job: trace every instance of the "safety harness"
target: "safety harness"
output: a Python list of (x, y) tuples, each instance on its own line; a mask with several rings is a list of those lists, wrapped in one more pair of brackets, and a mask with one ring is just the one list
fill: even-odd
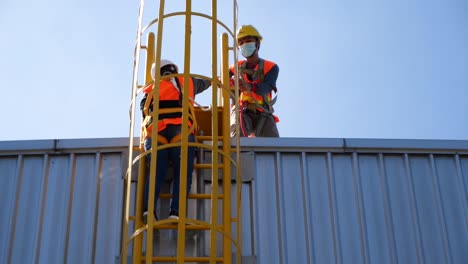
[[(244, 136), (253, 137), (260, 134), (265, 124), (267, 116), (272, 115), (276, 122), (279, 121), (277, 117), (273, 115), (274, 111), (273, 105), (276, 103), (277, 97), (277, 87), (274, 87), (272, 91), (268, 94), (262, 96), (263, 102), (259, 102), (253, 95), (251, 98), (255, 103), (247, 102), (243, 102), (241, 106), (240, 117), (240, 128)], [(247, 62), (245, 61), (242, 63), (239, 69), (243, 81), (247, 83), (251, 80), (259, 80), (259, 82), (263, 82), (265, 73), (264, 72), (264, 60), (260, 58), (259, 63), (257, 70), (247, 68)], [(258, 113), (261, 117), (258, 121), (255, 131), (253, 131), (253, 127), (246, 127), (246, 123), (244, 121), (245, 115), (244, 111), (248, 110), (254, 113)], [(250, 80), (245, 80), (244, 74), (250, 76)], [(272, 92), (276, 93), (272, 98)]]
[[(180, 83), (178, 78), (171, 78), (172, 85), (179, 91), (179, 96), (177, 100), (160, 100), (159, 104), (158, 119), (159, 120), (175, 118), (182, 118), (182, 107), (183, 93), (180, 88)], [(142, 123), (143, 130), (146, 136), (150, 135), (149, 127), (153, 125), (153, 119), (151, 115), (153, 111), (153, 93), (154, 85), (153, 88), (143, 99), (141, 103), (140, 107), (142, 111), (144, 119)], [(176, 134), (170, 141), (165, 137), (157, 133), (157, 141), (161, 144), (175, 143), (181, 140), (181, 134)], [(192, 117), (194, 112), (193, 105), (190, 105), (189, 116), (189, 122), (192, 124), (196, 123)], [(190, 133), (194, 132), (194, 126), (192, 126)]]
[[(256, 112), (256, 109), (260, 109), (260, 112), (264, 112), (269, 114), (273, 114), (274, 112), (273, 106), (276, 102), (277, 98), (277, 87), (273, 87), (273, 92), (275, 92), (275, 97), (270, 98), (266, 95), (262, 95), (263, 103), (259, 103), (253, 96), (252, 98), (255, 102), (254, 107), (250, 106), (246, 106), (250, 111)], [(247, 61), (244, 61), (239, 69), (243, 80), (246, 84), (249, 80), (244, 80), (244, 74), (251, 76), (251, 80), (260, 80), (260, 82), (264, 82), (264, 60), (260, 58), (258, 68), (257, 70), (245, 68), (247, 67)], [(272, 95), (270, 91), (270, 96)]]

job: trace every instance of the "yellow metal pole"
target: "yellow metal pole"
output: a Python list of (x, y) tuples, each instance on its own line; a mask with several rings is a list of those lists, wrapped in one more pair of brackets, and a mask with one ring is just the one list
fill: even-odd
[(145, 78), (145, 84), (150, 82), (151, 81), (152, 81), (151, 73), (151, 69), (152, 65), (155, 61), (154, 62), (155, 52), (155, 35), (153, 32), (149, 32), (147, 36), (147, 54), (146, 59)]
[[(217, 107), (212, 107), (212, 136), (213, 134), (212, 143), (212, 180), (211, 178), (212, 186), (211, 210), (210, 231), (210, 264), (216, 263), (215, 259), (217, 251), (217, 243), (216, 245), (217, 233), (216, 229), (218, 218), (217, 219), (218, 211), (219, 182), (218, 158), (219, 154), (218, 147), (218, 121), (218, 111)], [(216, 106), (217, 98), (217, 93), (216, 89), (213, 89), (213, 95), (212, 104)]]
[(129, 157), (126, 178), (125, 204), (124, 219), (122, 237), (121, 259), (123, 264), (127, 264), (127, 252), (129, 239), (128, 238), (130, 215), (131, 181), (133, 161), (134, 124), (135, 114), (135, 101), (137, 90), (137, 81), (139, 60), (141, 43), (142, 19), (143, 16), (144, 0), (140, 0), (140, 7), (138, 19), (137, 38), (135, 51), (134, 58), (134, 64), (132, 85), (130, 125), (128, 153)]
[[(212, 141), (211, 145), (212, 149), (212, 195), (211, 204), (210, 237), (210, 264), (216, 264), (217, 244), (217, 232), (216, 227), (218, 224), (218, 206), (219, 184), (218, 158), (219, 154), (218, 144), (219, 140), (218, 121), (218, 96), (218, 92), (216, 88), (218, 86), (217, 71), (217, 23), (216, 25), (217, 17), (217, 7), (216, 0), (212, 0), (212, 72), (212, 123)], [(225, 195), (223, 199), (226, 199)]]
[[(153, 234), (155, 217), (153, 213), (155, 208), (155, 199), (156, 175), (158, 147), (157, 137), (158, 133), (158, 121), (157, 114), (159, 110), (159, 102), (160, 94), (159, 85), (161, 76), (159, 70), (156, 70), (155, 73), (153, 93), (153, 110), (151, 114), (153, 122), (153, 128), (151, 134), (152, 141), (151, 148), (150, 173), (148, 201), (147, 235), (145, 255), (146, 264), (152, 263), (153, 251)], [(156, 44), (154, 57), (154, 61), (156, 65), (156, 69), (160, 68), (162, 41), (163, 25), (165, 0), (160, 0), (159, 11)]]
[[(143, 224), (141, 216), (143, 215), (142, 206), (143, 208), (143, 194), (145, 185), (147, 158), (146, 160), (146, 156), (142, 156), (139, 161), (138, 174), (137, 188), (136, 195), (136, 211), (135, 229), (143, 228)], [(155, 37), (154, 33), (150, 32), (147, 36), (146, 56), (145, 75), (145, 84), (149, 83), (152, 79), (151, 74), (151, 67), (153, 62), (155, 50)], [(133, 254), (133, 263), (141, 263), (142, 253), (142, 242), (143, 238), (141, 234), (135, 238)], [(140, 145), (140, 153), (145, 152), (144, 148)], [(142, 141), (143, 137), (139, 140)]]
[(186, 231), (185, 229), (187, 205), (187, 176), (188, 170), (187, 166), (188, 154), (188, 146), (189, 148), (188, 138), (190, 131), (188, 124), (189, 106), (189, 94), (190, 74), (191, 66), (190, 68), (191, 45), (191, 28), (192, 14), (191, 12), (192, 4), (191, 0), (187, 0), (186, 3), (185, 19), (184, 58), (184, 72), (183, 76), (184, 80), (183, 88), (182, 113), (182, 126), (181, 153), (180, 174), (174, 176), (179, 178), (179, 215), (178, 230), (177, 253), (177, 264), (184, 264), (185, 250), (185, 235)]
[[(236, 207), (236, 216), (237, 220), (236, 237), (237, 244), (236, 257), (236, 263), (241, 264), (242, 248), (242, 200), (241, 202), (242, 194), (242, 183), (241, 174), (240, 141), (240, 132), (239, 122), (236, 122), (236, 131), (238, 131), (235, 136), (236, 156), (235, 160), (236, 162), (236, 199), (237, 203)], [(233, 50), (235, 70), (235, 74), (239, 73), (238, 72), (238, 64), (237, 43), (236, 41), (237, 37), (236, 33), (238, 26), (238, 7), (237, 2), (238, 1), (234, 0), (233, 21), (234, 36), (233, 37)], [(239, 120), (239, 92), (238, 81), (236, 81), (234, 92), (235, 116), (236, 120)]]
[[(225, 235), (223, 238), (223, 250), (225, 262), (224, 263), (230, 264), (232, 261), (232, 246), (230, 238), (232, 237), (231, 222), (232, 217), (231, 212), (231, 163), (230, 156), (231, 152), (230, 139), (230, 122), (229, 91), (225, 89), (222, 89), (223, 109), (222, 113), (223, 143), (223, 150), (224, 154), (223, 161), (223, 181), (222, 179), (224, 197), (223, 202), (223, 222)], [(222, 41), (221, 45), (222, 49), (222, 72), (221, 70), (223, 84), (229, 84), (229, 68), (228, 53), (229, 49), (228, 44), (228, 36), (225, 32), (222, 36)]]

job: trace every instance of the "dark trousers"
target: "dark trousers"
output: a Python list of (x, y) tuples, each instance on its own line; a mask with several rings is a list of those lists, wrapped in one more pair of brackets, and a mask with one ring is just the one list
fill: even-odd
[(256, 111), (252, 111), (248, 109), (244, 109), (240, 114), (240, 124), (242, 133), (239, 135), (245, 137), (253, 134), (257, 137), (279, 137), (279, 134), (275, 120), (272, 114)]
[[(170, 163), (172, 163), (174, 174), (172, 189), (172, 193), (173, 197), (170, 208), (174, 210), (178, 211), (179, 207), (179, 196), (181, 153), (180, 147), (170, 147), (158, 151), (157, 156), (156, 181), (155, 209), (162, 185), (166, 179), (169, 166)], [(195, 153), (195, 147), (189, 147), (188, 151), (187, 166), (187, 195), (189, 192), (191, 187)], [(170, 141), (175, 136), (181, 133), (181, 125), (169, 125), (167, 128), (159, 133)], [(146, 177), (144, 197), (144, 211), (147, 211), (148, 206), (150, 165), (151, 156), (150, 153), (147, 157), (148, 172)], [(144, 142), (145, 150), (150, 150), (152, 142), (151, 138), (146, 138)], [(189, 138), (189, 142), (195, 142), (194, 134), (190, 134)]]

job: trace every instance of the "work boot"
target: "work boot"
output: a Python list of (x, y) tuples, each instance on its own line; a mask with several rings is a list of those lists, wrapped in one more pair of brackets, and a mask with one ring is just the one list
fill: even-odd
[(169, 219), (179, 219), (178, 212), (177, 210), (171, 210), (169, 214), (168, 220)]

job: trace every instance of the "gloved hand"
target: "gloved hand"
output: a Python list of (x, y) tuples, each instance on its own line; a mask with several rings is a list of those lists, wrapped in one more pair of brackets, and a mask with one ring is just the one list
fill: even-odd
[[(248, 92), (252, 90), (252, 86), (251, 84), (246, 82), (241, 78), (239, 76), (238, 80), (239, 84), (239, 88), (241, 92)], [(233, 76), (230, 80), (230, 87), (234, 87), (235, 85), (235, 76)]]
[(252, 90), (252, 86), (251, 84), (246, 82), (242, 79), (240, 79), (239, 82), (239, 87), (240, 91), (245, 92), (250, 92)]

